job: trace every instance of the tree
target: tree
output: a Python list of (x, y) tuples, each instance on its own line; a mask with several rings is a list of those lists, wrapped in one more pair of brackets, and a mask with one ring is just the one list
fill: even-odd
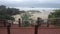
[(29, 26), (30, 23), (29, 22), (31, 18), (30, 19), (31, 15), (27, 12), (26, 12), (21, 16), (22, 20), (23, 21), (24, 21), (22, 25), (25, 26)]
[(10, 20), (14, 20), (14, 17), (12, 17), (13, 15), (20, 14), (20, 13), (19, 9), (13, 8), (6, 8), (6, 6), (2, 5), (0, 7), (0, 20), (6, 20), (4, 21)]
[(60, 25), (59, 21), (60, 19), (60, 9), (56, 10), (54, 10), (55, 12), (49, 14), (48, 18), (55, 18), (53, 19), (52, 20), (53, 23), (51, 24), (58, 25), (59, 24)]
[(6, 8), (6, 6), (2, 5), (0, 7), (0, 18), (3, 19), (8, 19), (9, 20), (14, 18), (11, 16), (22, 13), (23, 12), (18, 10), (20, 9), (12, 8), (8, 8), (10, 7)]

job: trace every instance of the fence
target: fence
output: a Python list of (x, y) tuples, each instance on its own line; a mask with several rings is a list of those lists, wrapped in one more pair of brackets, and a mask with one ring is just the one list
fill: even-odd
[[(60, 27), (56, 27), (56, 25), (50, 23), (54, 20), (54, 22), (57, 22), (58, 20), (58, 23), (60, 19), (57, 20), (56, 18), (56, 21), (53, 19), (48, 19), (50, 20), (44, 19), (48, 21), (47, 22), (45, 21), (40, 21), (40, 19), (38, 18), (35, 25), (34, 26), (33, 28), (32, 26), (26, 27), (22, 27), (21, 24), (20, 18), (18, 22), (20, 24), (15, 25), (7, 22), (8, 23), (4, 25), (3, 20), (2, 22), (5, 27), (1, 27), (0, 28), (0, 33), (2, 34), (59, 34), (60, 32)], [(25, 22), (24, 20), (23, 24)], [(4, 20), (4, 22), (5, 22), (5, 21)], [(46, 23), (45, 24), (45, 22), (46, 22)], [(5, 26), (5, 25), (6, 25), (7, 26)], [(43, 25), (44, 25), (44, 26), (43, 27)], [(5, 33), (3, 33), (3, 32), (4, 32)]]

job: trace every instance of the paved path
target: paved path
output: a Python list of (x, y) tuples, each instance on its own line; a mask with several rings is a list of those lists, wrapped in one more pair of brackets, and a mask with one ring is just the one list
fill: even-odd
[[(17, 26), (13, 27), (13, 26), (10, 28), (11, 32), (10, 30), (11, 34), (34, 34), (34, 27), (19, 27)], [(38, 32), (38, 34), (60, 34), (60, 28), (49, 28), (45, 27), (47, 28), (39, 27)], [(0, 34), (7, 34), (7, 31), (6, 27), (0, 27)]]

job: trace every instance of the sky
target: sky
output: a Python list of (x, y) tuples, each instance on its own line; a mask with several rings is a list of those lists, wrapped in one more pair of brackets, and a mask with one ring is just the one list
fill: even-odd
[(60, 8), (60, 0), (0, 0), (0, 5), (6, 5), (8, 7), (15, 7), (28, 8)]

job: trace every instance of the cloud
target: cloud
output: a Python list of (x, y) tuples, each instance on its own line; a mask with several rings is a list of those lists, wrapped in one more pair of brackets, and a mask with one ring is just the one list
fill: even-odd
[(60, 0), (0, 0), (0, 5), (5, 5), (9, 7), (35, 7), (48, 8), (60, 8)]
[(60, 0), (0, 0), (0, 1), (9, 2), (35, 2), (44, 3), (48, 3), (46, 2), (50, 3), (52, 2), (53, 3), (60, 3)]

